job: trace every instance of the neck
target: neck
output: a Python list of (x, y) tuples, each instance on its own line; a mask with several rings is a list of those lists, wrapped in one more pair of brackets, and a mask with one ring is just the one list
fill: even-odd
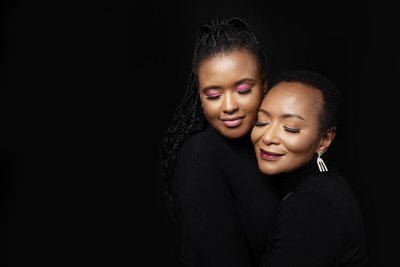
[(305, 165), (294, 171), (287, 173), (276, 175), (275, 179), (280, 191), (281, 191), (282, 195), (282, 197), (284, 197), (295, 189), (300, 181), (308, 174), (315, 171), (318, 171), (317, 165), (316, 161), (313, 159)]

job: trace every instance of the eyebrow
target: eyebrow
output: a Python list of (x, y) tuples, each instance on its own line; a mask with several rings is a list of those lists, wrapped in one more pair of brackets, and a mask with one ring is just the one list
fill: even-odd
[[(286, 113), (281, 115), (282, 118), (297, 118), (302, 120), (305, 121), (305, 120), (302, 116), (295, 114), (290, 113)], [(271, 116), (269, 112), (266, 110), (262, 108), (261, 109), (260, 107), (259, 112), (261, 112), (267, 115), (267, 116)]]
[[(255, 82), (255, 79), (249, 78), (245, 78), (241, 79), (235, 82), (234, 85), (237, 86), (243, 83), (248, 82)], [(203, 92), (207, 92), (209, 90), (216, 89), (220, 89), (221, 87), (217, 85), (212, 85), (205, 87), (201, 89)]]

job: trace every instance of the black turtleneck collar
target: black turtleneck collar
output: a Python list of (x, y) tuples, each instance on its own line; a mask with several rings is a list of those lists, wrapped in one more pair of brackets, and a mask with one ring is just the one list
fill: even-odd
[[(292, 172), (288, 173), (280, 174), (273, 177), (282, 195), (282, 198), (285, 199), (291, 192), (295, 190), (295, 189), (301, 181), (311, 173), (320, 173), (319, 169), (317, 164), (316, 157), (312, 157), (314, 158), (304, 166)], [(326, 158), (324, 158), (325, 163), (328, 168), (328, 173), (336, 172), (337, 169), (334, 163)]]
[(304, 166), (292, 172), (288, 173), (281, 174), (274, 176), (275, 181), (282, 195), (283, 199), (287, 197), (297, 186), (301, 180), (309, 174), (315, 172), (319, 172), (316, 160), (313, 158), (311, 161)]
[(212, 131), (218, 136), (225, 142), (229, 144), (230, 146), (231, 147), (241, 153), (243, 153), (248, 156), (255, 156), (254, 146), (253, 145), (251, 139), (251, 131), (239, 138), (229, 138), (224, 136), (218, 132), (211, 126), (209, 124), (209, 130)]

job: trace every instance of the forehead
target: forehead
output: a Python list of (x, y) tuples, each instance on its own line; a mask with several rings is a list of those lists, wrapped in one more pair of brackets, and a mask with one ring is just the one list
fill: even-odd
[(321, 91), (310, 86), (299, 82), (281, 82), (276, 85), (272, 87), (265, 97), (262, 103), (262, 107), (268, 109), (278, 109), (282, 113), (296, 113), (303, 116), (309, 114), (319, 114), (322, 107), (323, 99)]
[(209, 58), (202, 61), (199, 66), (199, 76), (204, 75), (213, 75), (218, 76), (220, 73), (228, 71), (249, 72), (257, 71), (259, 66), (257, 61), (253, 54), (246, 49), (236, 49), (231, 51), (218, 53)]

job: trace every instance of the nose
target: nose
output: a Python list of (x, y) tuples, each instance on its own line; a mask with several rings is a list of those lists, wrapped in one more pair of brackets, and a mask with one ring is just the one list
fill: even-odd
[(271, 123), (271, 124), (266, 127), (262, 137), (262, 141), (267, 145), (276, 144), (280, 144), (281, 140), (279, 135), (280, 131), (280, 127)]
[(235, 112), (239, 109), (239, 105), (234, 95), (235, 94), (231, 92), (227, 92), (225, 96), (223, 101), (223, 105), (222, 109), (224, 113), (226, 113), (231, 114)]

